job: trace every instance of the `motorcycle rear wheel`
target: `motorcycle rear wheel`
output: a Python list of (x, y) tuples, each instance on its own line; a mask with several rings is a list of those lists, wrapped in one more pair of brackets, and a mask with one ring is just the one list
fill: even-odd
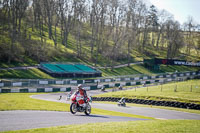
[(84, 113), (87, 115), (90, 115), (91, 111), (91, 107), (89, 103), (86, 108)]
[(75, 105), (73, 102), (70, 106), (70, 112), (73, 114), (75, 114), (77, 111), (76, 103)]

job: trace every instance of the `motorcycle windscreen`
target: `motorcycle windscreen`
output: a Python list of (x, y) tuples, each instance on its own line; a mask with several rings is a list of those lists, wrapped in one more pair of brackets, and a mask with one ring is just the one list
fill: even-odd
[(76, 100), (76, 96), (74, 94), (69, 98), (73, 101), (75, 101)]

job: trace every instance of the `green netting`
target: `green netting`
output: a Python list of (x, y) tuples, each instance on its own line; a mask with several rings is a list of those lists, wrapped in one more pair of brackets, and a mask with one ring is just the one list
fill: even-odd
[(83, 72), (83, 71), (77, 68), (73, 65), (63, 64), (56, 64), (56, 66), (68, 72)]
[(80, 73), (84, 72), (93, 73), (97, 72), (97, 71), (85, 65), (81, 64), (50, 64), (46, 63), (48, 64), (42, 64), (42, 66), (49, 70), (53, 72), (63, 73), (67, 72), (68, 73)]
[(43, 66), (44, 67), (53, 72), (63, 72), (65, 71), (61, 69), (56, 66), (57, 65), (51, 64), (42, 64)]
[(97, 71), (87, 66), (80, 64), (76, 64), (75, 66), (80, 69), (86, 72), (95, 72)]

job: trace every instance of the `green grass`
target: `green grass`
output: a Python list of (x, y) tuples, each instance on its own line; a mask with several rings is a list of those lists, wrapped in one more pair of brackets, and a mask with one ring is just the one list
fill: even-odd
[(166, 66), (168, 65), (161, 65), (160, 68), (160, 72), (174, 72), (179, 71), (177, 72), (191, 71), (199, 71), (200, 69), (197, 67), (192, 67), (182, 66), (170, 65)]
[(30, 98), (31, 95), (38, 94), (36, 93), (4, 93), (6, 94), (2, 93), (0, 95), (0, 108), (1, 112), (3, 110), (41, 110), (58, 111), (69, 111), (69, 105), (67, 104), (54, 102), (39, 100)]
[(39, 70), (40, 69), (32, 68), (34, 69), (19, 70), (0, 70), (0, 78), (18, 78), (25, 79), (23, 78), (28, 79), (52, 79), (54, 78), (49, 75)]
[[(56, 111), (65, 111), (69, 112), (70, 105), (68, 104), (56, 102), (48, 101), (41, 100), (35, 99), (30, 98), (31, 95), (34, 95), (38, 93), (8, 93), (6, 94), (0, 94), (0, 109), (1, 111), (8, 110), (37, 110)], [(118, 112), (105, 110), (100, 109), (92, 108), (92, 114), (107, 115), (120, 116), (138, 118), (149, 119), (153, 119), (155, 118), (136, 115), (130, 114)]]
[(102, 71), (102, 75), (105, 76), (111, 76), (128, 75), (142, 74), (149, 75), (154, 75), (159, 73), (174, 72), (177, 70), (178, 72), (193, 71), (197, 71), (200, 69), (196, 67), (179, 66), (172, 66), (168, 65), (170, 66), (162, 65), (160, 66), (160, 70), (151, 70), (144, 67), (144, 66), (140, 64), (138, 65), (132, 65), (125, 67), (111, 69), (99, 69)]
[(166, 121), (160, 120), (156, 120), (152, 121), (140, 121), (120, 122), (116, 122), (96, 123), (86, 124), (76, 125), (72, 125), (53, 127), (48, 128), (32, 129), (28, 130), (12, 131), (4, 132), (7, 133), (45, 133), (62, 133), (66, 132), (81, 133), (79, 132), (88, 133), (198, 133), (200, 130), (200, 121), (198, 120), (164, 120)]
[(130, 117), (134, 118), (149, 119), (153, 119), (154, 121), (155, 118), (144, 116), (131, 114), (119, 112), (114, 111), (110, 111), (101, 109), (93, 108), (92, 110), (92, 114), (106, 115), (117, 116)]
[[(189, 103), (193, 103), (200, 104), (200, 80), (192, 80), (188, 81), (175, 83), (171, 83), (160, 86), (157, 86), (140, 88), (129, 90), (114, 92), (106, 93), (98, 95), (96, 96), (101, 97), (120, 97), (133, 98), (140, 99), (157, 100), (176, 101)], [(192, 87), (192, 93), (191, 90), (191, 85)], [(175, 93), (175, 89), (176, 87), (176, 91)]]
[[(131, 65), (128, 67), (114, 68), (113, 70), (109, 69), (98, 69), (102, 72), (102, 76), (106, 77), (107, 76), (133, 75), (139, 75), (137, 74), (144, 75), (155, 75), (159, 73), (174, 72), (177, 70), (178, 72), (191, 71), (196, 71), (198, 70), (197, 66), (196, 68), (183, 66), (167, 66), (161, 65), (160, 70), (151, 70), (146, 68), (142, 65)], [(19, 78), (36, 79), (50, 79), (54, 78), (52, 77), (47, 74), (43, 72), (38, 69), (34, 68), (35, 69), (19, 70), (0, 70), (0, 78)], [(60, 60), (55, 57), (55, 60), (59, 61)], [(66, 62), (69, 61), (69, 59), (67, 59)], [(71, 62), (73, 60), (72, 58)], [(76, 60), (77, 62), (79, 61), (77, 60)]]
[[(150, 105), (138, 104), (130, 103), (126, 103), (127, 106), (141, 107), (156, 108), (163, 109), (172, 110), (184, 112), (193, 113), (200, 114), (200, 110), (185, 109), (181, 108), (168, 107), (160, 106), (154, 106)], [(98, 103), (111, 104), (115, 104), (115, 105), (118, 103), (114, 102), (102, 101), (94, 101), (94, 103)]]

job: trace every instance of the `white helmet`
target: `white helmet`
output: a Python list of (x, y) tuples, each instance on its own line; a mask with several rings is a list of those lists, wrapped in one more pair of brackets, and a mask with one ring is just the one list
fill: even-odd
[(78, 89), (82, 89), (83, 85), (82, 87), (82, 84), (78, 84)]

